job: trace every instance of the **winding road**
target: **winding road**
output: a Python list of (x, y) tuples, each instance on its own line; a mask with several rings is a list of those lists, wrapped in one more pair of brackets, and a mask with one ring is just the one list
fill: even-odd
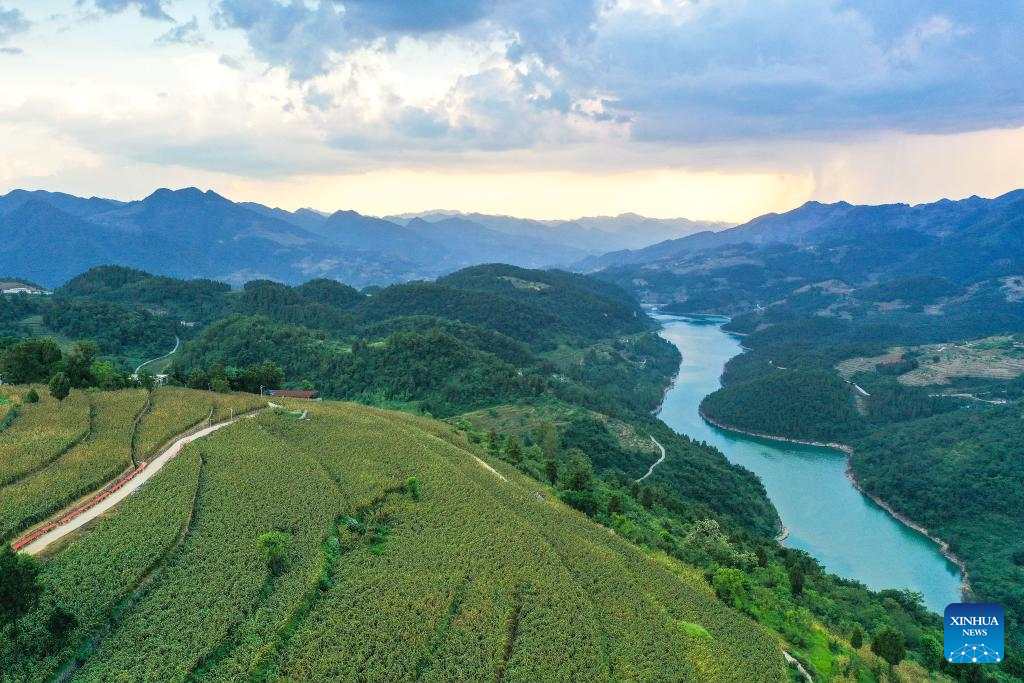
[(162, 356), (148, 360), (141, 364), (133, 371), (136, 376), (146, 365), (168, 358), (176, 353), (180, 345), (180, 337), (176, 336), (175, 339), (175, 345), (171, 352)]
[(666, 450), (653, 436), (649, 437), (656, 447), (660, 450), (661, 454), (660, 458), (656, 462), (651, 465), (646, 474), (635, 481), (641, 482), (652, 474), (655, 468), (665, 460), (666, 456)]
[[(52, 544), (92, 521), (124, 500), (139, 488), (180, 452), (185, 445), (202, 438), (237, 421), (246, 416), (240, 416), (181, 436), (155, 458), (147, 463), (143, 463), (130, 474), (119, 480), (120, 484), (115, 483), (116, 489), (112, 490), (111, 485), (106, 486), (76, 508), (76, 512), (62, 512), (40, 528), (46, 530), (40, 534), (38, 529), (13, 544), (18, 551), (34, 555), (39, 553)], [(29, 538), (33, 539), (26, 543)]]

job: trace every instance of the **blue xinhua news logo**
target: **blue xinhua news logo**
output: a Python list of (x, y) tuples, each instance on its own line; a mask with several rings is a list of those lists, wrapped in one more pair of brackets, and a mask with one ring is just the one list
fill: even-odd
[(944, 613), (944, 655), (947, 661), (954, 663), (999, 663), (1004, 657), (1004, 609), (997, 603), (954, 603), (947, 606)]

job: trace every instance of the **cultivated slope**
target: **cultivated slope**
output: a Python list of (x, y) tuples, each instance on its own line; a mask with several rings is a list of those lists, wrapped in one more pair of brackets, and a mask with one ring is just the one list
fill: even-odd
[[(719, 602), (696, 571), (664, 557), (653, 557), (560, 503), (545, 487), (499, 462), (482, 463), (483, 454), (441, 422), (356, 405), (326, 402), (302, 405), (306, 420), (279, 411), (244, 420), (184, 449), (180, 466), (167, 467), (125, 505), (50, 559), (43, 570), (53, 594), (70, 594), (71, 570), (90, 578), (94, 562), (100, 578), (81, 583), (81, 602), (94, 611), (79, 621), (98, 625), (121, 596), (129, 596), (128, 606), (88, 654), (76, 681), (276, 680), (403, 681), (782, 681), (786, 672), (778, 642), (758, 626)], [(51, 658), (1, 661), (0, 681), (31, 680), (61, 664)], [(277, 531), (287, 540), (275, 572), (259, 548), (260, 535)], [(45, 613), (22, 620), (22, 630), (45, 618)], [(125, 574), (113, 577), (109, 567), (122, 565)], [(124, 525), (126, 515), (145, 524)], [(191, 513), (182, 509), (194, 493)]]

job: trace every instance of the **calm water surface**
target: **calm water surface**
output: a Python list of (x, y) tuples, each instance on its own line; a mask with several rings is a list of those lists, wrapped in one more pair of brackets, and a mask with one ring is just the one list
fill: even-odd
[(831, 449), (805, 446), (752, 438), (720, 430), (706, 423), (697, 412), (703, 397), (720, 387), (719, 379), (725, 362), (742, 351), (739, 339), (720, 330), (723, 319), (678, 317), (654, 315), (663, 324), (662, 336), (677, 346), (684, 357), (677, 381), (667, 394), (659, 416), (676, 431), (719, 448), (728, 459), (758, 474), (790, 534), (785, 544), (811, 553), (832, 573), (857, 580), (874, 589), (906, 588), (923, 593), (926, 606), (940, 614), (948, 603), (960, 601), (960, 570), (942, 556), (935, 544), (901, 524), (855, 489), (845, 475), (845, 454)]

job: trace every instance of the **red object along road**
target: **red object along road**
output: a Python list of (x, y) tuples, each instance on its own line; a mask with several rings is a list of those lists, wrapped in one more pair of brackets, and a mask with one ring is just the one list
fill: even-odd
[(141, 472), (147, 466), (148, 462), (142, 462), (133, 470), (112, 485), (108, 487), (85, 503), (62, 517), (58, 521), (49, 523), (17, 541), (12, 544), (12, 549), (18, 551), (40, 536), (60, 525), (68, 522), (97, 504), (115, 492)]

